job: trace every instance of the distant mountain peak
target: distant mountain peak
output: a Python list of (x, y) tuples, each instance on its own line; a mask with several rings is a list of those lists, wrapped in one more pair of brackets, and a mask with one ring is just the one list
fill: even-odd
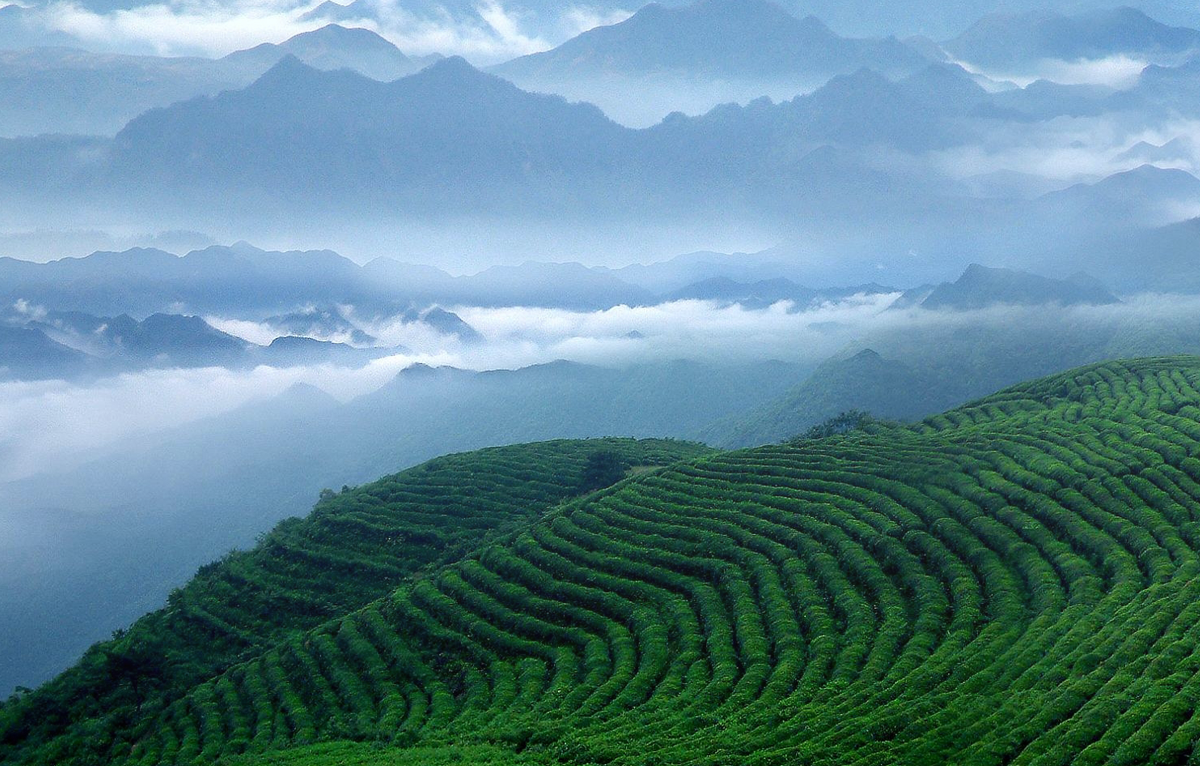
[(1013, 269), (990, 267), (974, 263), (969, 265), (956, 282), (943, 284), (934, 289), (920, 305), (927, 309), (972, 310), (997, 305), (1035, 306), (1056, 304), (1065, 306), (1080, 305), (1107, 305), (1121, 302), (1100, 283), (1092, 278), (1075, 276), (1064, 280), (1050, 278)]
[(1038, 66), (1046, 59), (1073, 61), (1084, 59), (1095, 60), (1117, 55), (1153, 57), (1160, 54), (1179, 54), (1196, 48), (1200, 43), (1200, 31), (1165, 25), (1133, 7), (1091, 9), (1070, 16), (1043, 10), (1017, 14), (996, 14), (984, 17), (956, 38), (943, 44), (944, 49), (956, 58), (981, 66), (1022, 70)]
[(318, 70), (303, 63), (296, 55), (289, 53), (281, 58), (256, 81), (251, 87), (260, 86), (271, 86), (279, 84), (293, 82), (297, 80), (310, 78), (318, 74)]
[(372, 38), (382, 39), (379, 35), (370, 30), (359, 27), (347, 27), (337, 23), (330, 23), (317, 29), (295, 35), (288, 41), (321, 39), (344, 40), (354, 40)]
[(388, 52), (403, 60), (407, 58), (389, 41), (373, 31), (362, 27), (349, 27), (336, 23), (330, 23), (322, 27), (296, 35), (281, 44), (280, 47), (289, 50), (303, 50), (312, 46), (330, 46), (356, 52), (374, 49)]
[(463, 98), (476, 93), (510, 93), (514, 95), (529, 95), (507, 80), (476, 68), (461, 56), (450, 56), (438, 60), (402, 80), (410, 87), (438, 93), (446, 98)]
[[(229, 54), (224, 60), (245, 67), (279, 67), (290, 55), (312, 69), (323, 71), (350, 70), (379, 81), (392, 81), (415, 71), (419, 65), (407, 57), (392, 43), (373, 31), (365, 28), (330, 23), (319, 28), (298, 34), (277, 45), (267, 43)], [(293, 61), (280, 72), (298, 73)]]
[(671, 72), (692, 78), (704, 74), (731, 77), (824, 77), (863, 66), (903, 75), (916, 70), (926, 59), (894, 39), (852, 39), (840, 37), (814, 15), (801, 19), (771, 0), (699, 0), (689, 5), (668, 8), (654, 4), (645, 7), (621, 23), (591, 29), (552, 50), (515, 59), (495, 70), (511, 77), (563, 77), (575, 73), (633, 75), (660, 75)]
[(455, 55), (442, 58), (432, 64), (424, 70), (423, 74), (430, 76), (455, 77), (480, 77), (490, 79), (496, 79), (479, 70), (473, 66), (462, 56)]
[(882, 356), (872, 348), (866, 348), (853, 355), (850, 361), (865, 362), (873, 362), (882, 361)]

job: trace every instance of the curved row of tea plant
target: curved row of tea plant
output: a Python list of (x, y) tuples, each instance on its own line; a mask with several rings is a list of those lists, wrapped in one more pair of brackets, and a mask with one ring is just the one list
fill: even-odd
[[(489, 449), (443, 457), (362, 487), (325, 495), (308, 518), (283, 521), (250, 551), (233, 553), (201, 570), (191, 582), (171, 595), (166, 608), (147, 616), (112, 640), (93, 647), (77, 666), (33, 694), (0, 708), (0, 763), (30, 759), (53, 763), (93, 751), (102, 743), (167, 706), (193, 686), (295, 634), (352, 611), (393, 590), (406, 577), (423, 568), (458, 559), (496, 531), (535, 518), (563, 500), (623, 477), (627, 468), (664, 465), (709, 451), (698, 444), (665, 440), (601, 439), (551, 442)], [(616, 465), (617, 475), (588, 474), (598, 456), (602, 467)], [(228, 680), (216, 688), (223, 701), (229, 693)]]
[(1200, 756), (1200, 359), (1174, 358), (1098, 365), (1015, 388), (910, 428), (891, 428), (693, 459), (560, 506), (538, 520), (486, 542), (464, 559), (407, 579), (384, 598), (282, 643), (202, 684), (163, 710), (150, 710), (116, 737), (87, 751), (103, 762), (127, 764), (408, 764), (449, 762), (596, 764), (1185, 764)]

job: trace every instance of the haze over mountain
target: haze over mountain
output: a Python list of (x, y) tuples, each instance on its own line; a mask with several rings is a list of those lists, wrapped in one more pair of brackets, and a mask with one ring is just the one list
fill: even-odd
[(490, 69), (529, 90), (553, 92), (599, 104), (611, 117), (638, 126), (653, 124), (671, 111), (705, 112), (721, 100), (749, 100), (762, 94), (787, 98), (815, 88), (833, 76), (868, 68), (890, 75), (907, 75), (929, 63), (923, 56), (895, 39), (849, 39), (838, 36), (813, 15), (799, 19), (769, 0), (701, 0), (678, 9), (652, 3), (621, 23), (592, 29), (551, 50), (522, 57)]
[(278, 45), (265, 44), (215, 60), (195, 57), (175, 58), (94, 53), (75, 48), (34, 48), (0, 51), (0, 124), (0, 136), (32, 135), (46, 133), (115, 134), (131, 120), (149, 109), (247, 86), (289, 54), (319, 70), (352, 69), (368, 77), (390, 81), (417, 71), (427, 62), (410, 59), (388, 41), (368, 30), (331, 25), (295, 36)]
[(348, 340), (365, 345), (371, 339), (356, 336), (337, 305), (357, 306), (361, 312), (401, 312), (431, 304), (483, 306), (541, 306), (574, 309), (597, 309), (654, 302), (655, 294), (606, 272), (574, 263), (527, 262), (518, 266), (495, 266), (471, 275), (453, 276), (437, 268), (379, 258), (361, 266), (331, 251), (266, 251), (243, 242), (228, 246), (213, 246), (179, 256), (160, 250), (139, 248), (121, 252), (105, 252), (42, 263), (0, 257), (0, 300), (11, 306), (20, 301), (34, 308), (104, 314), (126, 311), (140, 315), (183, 309), (202, 314), (227, 313), (262, 319), (284, 331), (349, 336)]
[(1115, 9), (1087, 11), (1068, 16), (1045, 11), (989, 16), (979, 21), (959, 36), (943, 44), (946, 51), (955, 58), (994, 72), (1015, 74), (1035, 72), (1049, 60), (1068, 62), (1099, 60), (1120, 56), (1151, 63), (1178, 62), (1181, 57), (1200, 52), (1200, 32), (1192, 28), (1170, 26), (1154, 20), (1141, 11), (1129, 6)]
[(429, 62), (415, 60), (405, 55), (394, 45), (374, 32), (364, 28), (347, 28), (334, 23), (316, 30), (297, 35), (278, 45), (267, 43), (225, 56), (222, 60), (228, 64), (266, 70), (288, 56), (293, 56), (307, 65), (322, 71), (350, 69), (372, 79), (388, 82), (413, 73)]
[[(9, 188), (4, 193), (45, 210), (74, 204), (71, 199), (97, 200), (88, 205), (129, 207), (170, 220), (185, 215), (202, 229), (218, 208), (231, 216), (253, 204), (261, 220), (319, 207), (331, 226), (335, 209), (355, 218), (389, 215), (519, 214), (546, 220), (564, 213), (590, 218), (663, 215), (682, 208), (698, 218), (704, 209), (746, 216), (793, 216), (797, 203), (810, 206), (809, 215), (883, 193), (879, 183), (922, 183), (869, 166), (853, 153), (830, 150), (831, 142), (859, 151), (878, 145), (913, 151), (952, 146), (968, 139), (955, 104), (930, 104), (920, 79), (896, 83), (865, 71), (837, 78), (813, 94), (777, 106), (758, 102), (744, 108), (724, 107), (697, 119), (671, 119), (651, 130), (632, 131), (614, 124), (595, 108), (528, 93), (455, 59), (439, 62), (420, 73), (385, 85), (348, 72), (323, 73), (286, 58), (249, 88), (144, 114), (123, 129), (109, 148), (85, 152), (83, 143), (45, 141), (11, 145), (0, 161), (23, 175), (44, 164), (42, 188)], [(787, 162), (781, 168), (779, 152), (786, 147)]]
[[(293, 388), (271, 402), (257, 402), (221, 416), (110, 447), (77, 467), (0, 485), (0, 523), (23, 530), (0, 544), (0, 583), (14, 580), (36, 560), (39, 577), (22, 588), (20, 598), (0, 599), (0, 625), (56, 626), (53, 633), (39, 629), (1, 635), (0, 689), (36, 683), (61, 668), (77, 653), (158, 602), (198, 566), (234, 546), (244, 546), (277, 520), (306, 511), (321, 488), (356, 484), (444, 453), (549, 438), (630, 435), (685, 436), (718, 419), (769, 400), (803, 377), (802, 367), (779, 363), (713, 365), (680, 361), (616, 369), (561, 362), (512, 371), (477, 372), (421, 366), (408, 368), (382, 389), (342, 405), (310, 387)], [(154, 555), (126, 561), (119, 553), (133, 545), (143, 546)]]
[(1108, 305), (1120, 302), (1102, 284), (1085, 274), (1080, 273), (1066, 280), (1057, 280), (1014, 270), (990, 268), (974, 263), (955, 282), (938, 285), (917, 305), (926, 309), (974, 310), (997, 305)]
[[(1200, 159), (1176, 142), (1178, 158), (1144, 157), (1132, 148), (1141, 143), (1165, 145), (1182, 135), (1180, 97), (1150, 68), (1131, 89), (1038, 82), (1017, 90), (948, 64), (931, 64), (897, 80), (865, 69), (835, 76), (815, 91), (777, 103), (759, 99), (741, 106), (722, 106), (695, 117), (674, 115), (649, 129), (633, 130), (615, 124), (594, 108), (531, 94), (453, 59), (388, 84), (343, 72), (320, 72), (287, 58), (246, 89), (155, 110), (130, 122), (114, 141), (56, 137), (0, 142), (2, 178), (23, 180), (0, 189), (6, 203), (0, 226), (115, 226), (201, 231), (274, 232), (286, 224), (294, 239), (355, 243), (365, 261), (399, 237), (434, 236), (443, 253), (463, 250), (464, 232), (478, 227), (513, 260), (553, 236), (556, 246), (620, 260), (602, 234), (624, 227), (639, 233), (622, 241), (639, 243), (647, 230), (686, 231), (701, 242), (715, 232), (741, 232), (758, 247), (804, 241), (811, 269), (797, 280), (810, 286), (869, 282), (862, 268), (891, 268), (883, 280), (895, 284), (926, 282), (973, 261), (1030, 256), (1030, 262), (1084, 246), (1075, 233), (1097, 220), (1116, 230), (1170, 224), (1195, 214), (1191, 192), (1165, 174), (1138, 192), (1137, 204), (1098, 211), (1039, 193), (1081, 184), (1101, 196), (1104, 181), (1149, 160), (1182, 173), (1200, 168)], [(706, 4), (647, 12), (650, 18), (717, 18), (721, 13), (784, 14), (778, 7)], [(670, 34), (686, 43), (687, 26), (675, 23)], [(828, 38), (834, 48), (864, 41)], [(1182, 67), (1158, 69), (1187, 79)], [(460, 221), (451, 228), (432, 221)]]
[[(212, 327), (200, 317), (157, 313), (139, 321), (125, 314), (115, 317), (101, 317), (74, 311), (40, 311), (31, 314), (18, 312), (0, 318), (0, 349), (5, 363), (0, 366), (0, 380), (48, 380), (92, 381), (135, 371), (216, 367), (240, 371), (263, 365), (282, 367), (309, 365), (364, 366), (377, 358), (410, 352), (402, 346), (382, 347), (370, 340), (357, 346), (323, 339), (328, 334), (311, 325), (303, 330), (281, 330), (269, 341), (260, 346)], [(478, 342), (481, 337), (455, 314), (435, 307), (422, 313), (412, 312), (404, 320), (461, 342)], [(348, 340), (361, 340), (350, 330)]]

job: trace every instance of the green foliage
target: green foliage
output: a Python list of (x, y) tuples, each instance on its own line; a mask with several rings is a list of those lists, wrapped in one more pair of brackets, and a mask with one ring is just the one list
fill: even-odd
[(579, 483), (579, 489), (581, 493), (587, 493), (613, 485), (624, 478), (629, 467), (627, 460), (617, 452), (605, 449), (595, 451), (589, 455), (582, 471)]
[[(1195, 760), (1200, 739), (1200, 359), (1172, 358), (1099, 365), (1022, 385), (909, 427), (868, 428), (849, 438), (820, 438), (730, 453), (701, 454), (560, 506), (529, 523), (493, 528), (466, 556), (404, 575), (384, 596), (299, 633), (198, 684), (168, 704), (130, 712), (125, 726), (104, 728), (102, 712), (11, 760), (17, 763), (211, 764), (330, 766), (334, 764), (696, 764), (895, 763), (1180, 764)], [(577, 480), (598, 446), (579, 451), (572, 475)], [(42, 691), (16, 704), (27, 714)]]
[(868, 413), (861, 410), (847, 410), (807, 429), (803, 435), (793, 440), (795, 442), (827, 438), (865, 429), (878, 422)]
[[(609, 454), (625, 464), (661, 465), (708, 452), (702, 445), (669, 440), (604, 439), (548, 442), (446, 456), (363, 487), (324, 492), (310, 517), (283, 521), (250, 551), (234, 552), (200, 569), (192, 581), (169, 596), (167, 606), (88, 650), (77, 666), (32, 694), (17, 695), (0, 710), (0, 762), (105, 762), (119, 739), (133, 739), (163, 710), (182, 726), (177, 742), (163, 742), (157, 753), (180, 751), (194, 760), (224, 749), (200, 746), (206, 728), (171, 705), (189, 690), (290, 637), (380, 598), (416, 572), (457, 559), (492, 535), (527, 523), (579, 492), (578, 480), (594, 454)], [(234, 693), (225, 688), (198, 709), (211, 722), (208, 730), (238, 732), (238, 748), (251, 742), (299, 741), (316, 736), (315, 723), (295, 724), (297, 730), (255, 738), (256, 728), (249, 720), (215, 722), (213, 711)], [(271, 698), (276, 683), (243, 677), (255, 690), (256, 722), (275, 726), (275, 706), (300, 704)]]

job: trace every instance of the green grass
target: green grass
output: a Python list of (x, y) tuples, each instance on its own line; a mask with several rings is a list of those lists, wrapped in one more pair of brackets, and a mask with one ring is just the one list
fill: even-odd
[(383, 597), (298, 635), (202, 683), (161, 710), (144, 710), (110, 741), (86, 741), (88, 722), (31, 754), (30, 763), (229, 764), (686, 764), (1185, 764), (1200, 756), (1200, 362), (1190, 357), (1103, 364), (1023, 385), (910, 427), (873, 426), (864, 432), (737, 452), (701, 455), (559, 506), (484, 541), (464, 558), (407, 577)]

